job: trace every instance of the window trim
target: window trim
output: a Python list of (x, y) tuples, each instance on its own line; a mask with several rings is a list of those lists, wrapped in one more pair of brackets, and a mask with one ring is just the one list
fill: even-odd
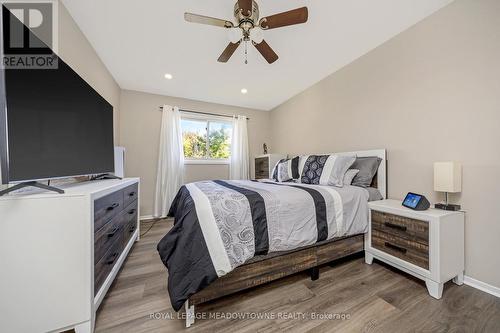
[(199, 158), (195, 159), (191, 158), (185, 158), (184, 160), (184, 164), (187, 165), (226, 165), (230, 164), (230, 159), (215, 159)]
[[(189, 113), (181, 112), (181, 120), (183, 119), (197, 121), (205, 121), (207, 124), (207, 147), (206, 151), (209, 152), (209, 142), (208, 138), (210, 131), (210, 122), (225, 123), (231, 125), (232, 130), (232, 124), (231, 120), (227, 117), (222, 116), (200, 115), (196, 114), (196, 115)], [(184, 157), (184, 165), (226, 165), (230, 164), (231, 157), (224, 159), (219, 159), (206, 157), (202, 158), (188, 158)]]

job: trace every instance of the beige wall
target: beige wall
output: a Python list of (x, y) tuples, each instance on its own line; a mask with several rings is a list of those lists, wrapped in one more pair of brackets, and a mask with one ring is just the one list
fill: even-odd
[[(209, 103), (132, 91), (122, 90), (120, 105), (120, 131), (121, 145), (126, 148), (126, 176), (141, 177), (141, 215), (144, 216), (152, 214), (158, 157), (161, 117), (159, 106), (166, 104), (192, 110), (230, 115), (236, 114), (249, 116), (248, 128), (250, 157), (253, 162), (253, 157), (262, 153), (262, 144), (269, 141), (269, 112), (259, 111), (231, 106)], [(213, 179), (227, 179), (229, 175), (228, 165), (186, 165), (185, 182)], [(253, 174), (253, 163), (251, 163), (252, 173)]]
[(500, 250), (500, 217), (498, 213), (500, 190), (500, 0), (458, 0), (435, 14), (283, 104), (271, 112), (272, 143), (276, 150), (291, 153), (346, 151), (379, 148), (388, 148), (389, 197), (401, 199), (408, 191), (423, 193), (434, 202), (442, 198), (433, 191), (433, 161), (457, 160), (463, 163), (463, 194), (451, 197), (466, 209), (466, 275), (500, 287), (500, 268), (497, 263)]
[(227, 179), (229, 178), (229, 164), (221, 165), (201, 165), (189, 164), (185, 166), (185, 183), (200, 181), (204, 180)]
[(115, 144), (119, 142), (118, 129), (119, 116), (120, 88), (95, 51), (92, 46), (83, 34), (61, 1), (59, 1), (59, 14), (58, 21), (59, 27), (58, 32), (59, 42), (58, 53), (61, 58), (114, 107), (114, 119), (115, 129), (114, 134), (115, 140)]

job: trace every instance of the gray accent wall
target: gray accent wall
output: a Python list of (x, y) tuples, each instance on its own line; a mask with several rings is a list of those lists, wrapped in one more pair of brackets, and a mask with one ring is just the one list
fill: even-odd
[(500, 218), (498, 212), (500, 191), (500, 0), (458, 0), (271, 111), (272, 145), (275, 150), (295, 154), (322, 151), (348, 151), (384, 148), (388, 149), (388, 192), (390, 198), (401, 199), (409, 191), (425, 194), (433, 203), (443, 199), (443, 195), (433, 192), (433, 162), (453, 160), (463, 163), (463, 193), (451, 196), (451, 201), (460, 203), (466, 212), (465, 253), (466, 275), (500, 288), (500, 268), (497, 263), (500, 250)]

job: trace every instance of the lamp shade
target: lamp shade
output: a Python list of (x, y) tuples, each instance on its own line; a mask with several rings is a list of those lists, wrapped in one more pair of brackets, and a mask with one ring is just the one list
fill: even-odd
[(461, 192), (462, 188), (462, 167), (460, 163), (456, 162), (435, 162), (434, 165), (434, 190), (438, 192), (443, 192), (454, 193)]

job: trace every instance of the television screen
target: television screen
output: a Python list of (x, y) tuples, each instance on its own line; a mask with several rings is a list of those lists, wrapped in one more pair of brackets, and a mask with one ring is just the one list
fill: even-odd
[(114, 172), (113, 114), (113, 107), (59, 57), (57, 69), (4, 69), (1, 76), (3, 88), (3, 99), (5, 115), (1, 115), (0, 128), (0, 145), (2, 168), (2, 183), (36, 180), (82, 175)]

